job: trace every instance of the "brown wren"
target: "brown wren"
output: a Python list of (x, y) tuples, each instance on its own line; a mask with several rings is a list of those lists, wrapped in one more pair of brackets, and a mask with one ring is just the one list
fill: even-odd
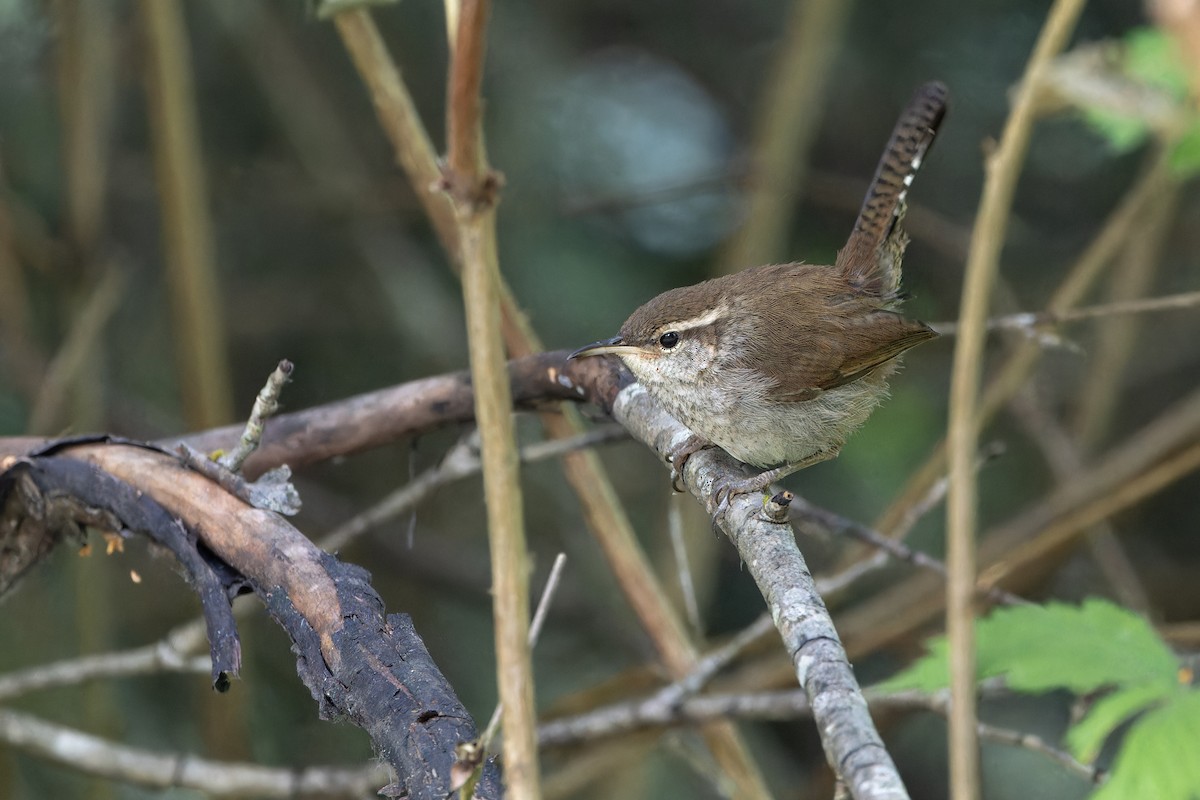
[(928, 326), (899, 314), (901, 262), (908, 240), (902, 226), (906, 193), (933, 140), (946, 109), (947, 88), (934, 81), (920, 87), (895, 126), (847, 242), (832, 267), (799, 263), (761, 266), (662, 293), (631, 313), (617, 336), (576, 350), (571, 357), (617, 354), (650, 395), (694, 434), (669, 454), (678, 476), (688, 455), (715, 444), (741, 462), (768, 470), (757, 476), (717, 486), (722, 508), (733, 494), (762, 490), (792, 472), (836, 456), (847, 439), (887, 395), (887, 378), (896, 370), (901, 353), (937, 335)]

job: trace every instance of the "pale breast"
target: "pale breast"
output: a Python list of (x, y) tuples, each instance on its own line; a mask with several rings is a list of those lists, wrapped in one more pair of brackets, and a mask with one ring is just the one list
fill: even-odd
[(747, 370), (727, 369), (702, 373), (695, 382), (682, 391), (650, 379), (641, 381), (650, 393), (675, 417), (695, 433), (719, 446), (738, 460), (759, 467), (769, 467), (801, 461), (818, 452), (839, 448), (886, 396), (885, 369), (852, 383), (823, 392), (814, 399), (798, 403), (778, 403), (768, 399), (769, 380)]

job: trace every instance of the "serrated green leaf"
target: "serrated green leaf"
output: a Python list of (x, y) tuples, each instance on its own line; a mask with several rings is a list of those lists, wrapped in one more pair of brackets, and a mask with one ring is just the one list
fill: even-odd
[(1158, 683), (1172, 687), (1176, 684), (1177, 660), (1149, 625), (1134, 613), (1103, 600), (1091, 599), (1077, 607), (1059, 603), (1001, 609), (981, 623), (979, 658), (981, 673), (986, 676), (1004, 675), (1009, 686), (1019, 691), (1036, 692), (1065, 688), (1077, 693), (1086, 693), (1111, 684)]
[[(1090, 600), (1077, 607), (1059, 603), (1002, 608), (977, 624), (977, 673), (980, 678), (1003, 676), (1012, 689), (1033, 693), (1065, 688), (1077, 693), (1087, 693), (1108, 685), (1149, 684), (1175, 688), (1177, 664), (1175, 657), (1146, 622), (1133, 613), (1102, 600)], [(928, 655), (882, 685), (886, 690), (912, 688), (930, 691), (948, 685), (948, 656), (944, 636), (930, 641)]]
[(1148, 84), (1166, 89), (1178, 98), (1185, 98), (1189, 91), (1188, 73), (1173, 39), (1157, 28), (1142, 27), (1133, 29), (1125, 36), (1122, 63), (1127, 74)]
[(1097, 700), (1085, 717), (1071, 728), (1067, 736), (1068, 745), (1077, 758), (1086, 763), (1092, 762), (1113, 730), (1136, 714), (1163, 699), (1177, 693), (1177, 687), (1168, 687), (1158, 683), (1150, 683), (1117, 690)]
[(1200, 760), (1197, 756), (1197, 744), (1200, 740), (1200, 691), (1179, 692), (1172, 701), (1147, 714), (1132, 727), (1118, 755), (1109, 781), (1092, 795), (1092, 800), (1128, 800), (1132, 798), (1153, 798), (1157, 800), (1192, 800), (1200, 796)]
[(1175, 143), (1169, 156), (1168, 163), (1171, 170), (1177, 177), (1184, 179), (1191, 177), (1200, 172), (1200, 121), (1197, 121)]

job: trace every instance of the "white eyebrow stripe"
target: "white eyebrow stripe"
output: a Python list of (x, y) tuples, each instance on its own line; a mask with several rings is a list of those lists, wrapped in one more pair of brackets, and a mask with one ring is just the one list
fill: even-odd
[(722, 304), (696, 317), (673, 322), (667, 325), (662, 326), (657, 330), (661, 332), (672, 331), (681, 332), (703, 327), (710, 325), (723, 316), (728, 308)]

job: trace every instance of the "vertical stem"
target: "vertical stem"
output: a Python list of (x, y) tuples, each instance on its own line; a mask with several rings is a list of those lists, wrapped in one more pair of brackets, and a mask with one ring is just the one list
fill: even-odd
[[(1094, 285), (1123, 242), (1130, 237), (1138, 219), (1154, 198), (1162, 192), (1169, 178), (1166, 148), (1161, 148), (1148, 159), (1148, 168), (1098, 228), (1098, 233), (1069, 270), (1045, 307), (1048, 312), (1057, 313), (1076, 306)], [(1025, 342), (1018, 345), (990, 381), (981, 398), (978, 421), (983, 427), (1021, 387), (1044, 350), (1037, 343)], [(926, 461), (909, 480), (899, 496), (873, 524), (876, 529), (885, 532), (894, 530), (907, 510), (939, 479), (945, 468), (947, 453), (945, 440), (935, 448)]]
[(208, 210), (192, 76), (189, 63), (190, 53), (181, 6), (178, 0), (141, 0), (140, 7), (145, 29), (148, 62), (146, 73), (150, 123), (162, 209), (165, 256), (173, 316), (177, 322), (175, 337), (183, 407), (188, 425), (195, 428), (211, 427), (233, 418), (224, 328), (221, 323), (211, 221)]
[(534, 690), (529, 641), (528, 565), (511, 399), (500, 316), (501, 286), (495, 240), (495, 193), (499, 182), (487, 165), (482, 143), (480, 94), (489, 10), (488, 0), (467, 0), (461, 3), (450, 66), (447, 131), (448, 168), (445, 183), (454, 206), (458, 228), (471, 370), (480, 440), (492, 567), (493, 608), (500, 701), (506, 711), (503, 750), (506, 784), (511, 797), (534, 800), (540, 797)]
[(424, 209), (437, 236), (456, 270), (460, 262), (459, 245), (452, 207), (445, 194), (436, 189), (442, 178), (435, 151), (398, 68), (392, 59), (369, 11), (361, 7), (336, 13), (334, 22), (345, 45), (371, 95), (381, 125), (394, 147), (397, 161), (410, 179), (412, 189)]
[[(584, 517), (606, 556), (616, 579), (669, 673), (678, 680), (691, 672), (697, 655), (682, 623), (675, 614), (598, 457), (591, 450), (567, 454), (563, 459), (564, 471), (583, 508)], [(428, 191), (443, 180), (433, 148), (396, 66), (383, 43), (368, 11), (354, 8), (336, 13), (335, 21), (342, 38), (373, 98), (381, 124), (450, 257), (450, 265), (461, 274), (462, 262), (456, 213), (446, 194)], [(764, 780), (734, 722), (713, 722), (703, 726), (703, 735), (717, 763), (733, 783), (735, 797), (751, 799), (771, 797)], [(544, 349), (501, 277), (499, 285), (504, 340), (512, 356), (519, 356)], [(558, 439), (584, 430), (581, 413), (569, 403), (558, 413), (544, 413), (541, 418), (549, 435)]]
[(951, 796), (959, 800), (972, 800), (980, 795), (975, 686), (974, 600), (976, 580), (976, 555), (975, 551), (977, 490), (974, 467), (979, 431), (979, 394), (988, 307), (1021, 163), (1027, 150), (1036, 109), (1039, 76), (1049, 60), (1063, 48), (1084, 5), (1084, 0), (1055, 0), (1032, 53), (998, 147), (987, 163), (987, 177), (969, 252), (951, 382), (948, 444), (951, 481), (947, 504), (947, 564), (949, 571), (947, 591), (947, 629), (950, 647), (952, 703), (949, 730)]
[[(65, 424), (80, 429), (104, 428), (106, 416), (103, 325), (120, 300), (119, 277), (96, 260), (105, 220), (115, 80), (115, 54), (118, 37), (113, 4), (107, 0), (59, 0), (52, 4), (58, 37), (57, 60), (63, 160), (66, 182), (65, 228), (72, 255), (72, 288), (62, 310), (71, 324), (64, 330), (58, 352), (39, 372), (40, 385), (30, 393), (29, 431), (40, 433), (61, 430)], [(116, 635), (112, 576), (94, 560), (72, 559), (68, 583), (74, 588), (75, 622), (80, 652), (99, 652), (112, 647)], [(81, 687), (82, 713), (88, 727), (106, 736), (118, 732), (112, 720), (119, 706), (113, 688), (100, 681)], [(9, 330), (17, 337), (10, 342), (31, 376), (35, 341), (21, 314)], [(112, 782), (93, 778), (85, 794), (100, 800), (116, 797)], [(28, 298), (22, 290), (0, 305), (6, 311), (20, 310)], [(19, 265), (14, 262), (12, 276), (20, 277)], [(93, 303), (94, 290), (106, 295)]]
[[(66, 231), (72, 257), (70, 280), (74, 283), (63, 312), (71, 319), (90, 303), (89, 296), (109, 266), (97, 260), (104, 228), (115, 83), (117, 31), (114, 6), (107, 0), (59, 0), (52, 5), (60, 36), (57, 50), (59, 95), (62, 130), (62, 152), (66, 182)], [(107, 401), (102, 374), (105, 357), (103, 336), (84, 340), (85, 350), (73, 370), (55, 376), (64, 380), (55, 387), (43, 382), (32, 410), (30, 431), (60, 430), (66, 424), (83, 429), (104, 428)], [(40, 403), (51, 391), (55, 393), (49, 406)], [(61, 355), (55, 358), (62, 365)]]
[(453, 52), (448, 90), (449, 94), (447, 112), (448, 165), (452, 175), (473, 180), (478, 188), (486, 178), (480, 145), (481, 141), (480, 119), (483, 60), (486, 47), (486, 27), (489, 10), (489, 0), (465, 0), (459, 7), (458, 35), (453, 42)]
[(55, 4), (56, 18), (61, 34), (59, 82), (63, 129), (63, 148), (67, 185), (67, 223), (70, 241), (83, 260), (91, 258), (103, 228), (111, 133), (112, 101), (114, 96), (115, 34), (114, 8), (109, 0), (60, 0)]
[(463, 283), (476, 414), (479, 427), (492, 568), (493, 607), (500, 702), (505, 709), (503, 748), (506, 783), (512, 798), (540, 797), (532, 668), (528, 640), (529, 613), (528, 568), (511, 399), (500, 327), (494, 230), (495, 211), (490, 209), (462, 220)]

